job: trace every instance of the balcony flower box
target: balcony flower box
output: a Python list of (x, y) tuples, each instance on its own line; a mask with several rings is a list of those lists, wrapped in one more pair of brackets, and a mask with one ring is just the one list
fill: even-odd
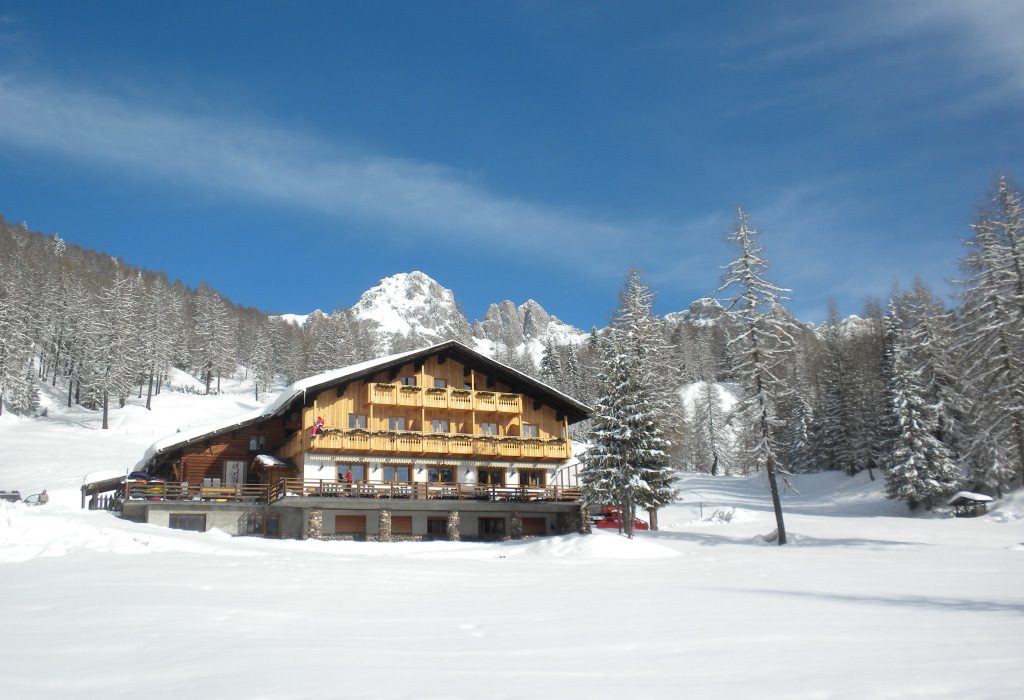
[(518, 399), (519, 394), (511, 393), (502, 393), (498, 398), (505, 400), (514, 400)]
[(401, 391), (406, 392), (417, 392), (421, 391), (422, 387), (411, 385), (401, 385)]
[(496, 395), (494, 392), (484, 391), (478, 391), (477, 396), (481, 398), (492, 398)]
[(396, 384), (383, 383), (379, 383), (375, 385), (375, 390), (386, 391), (391, 391), (396, 388)]
[(463, 397), (467, 397), (471, 395), (471, 390), (461, 389), (453, 389), (451, 393), (454, 396)]
[(444, 388), (436, 387), (432, 387), (425, 390), (429, 394), (436, 394), (441, 395), (445, 394), (447, 390)]

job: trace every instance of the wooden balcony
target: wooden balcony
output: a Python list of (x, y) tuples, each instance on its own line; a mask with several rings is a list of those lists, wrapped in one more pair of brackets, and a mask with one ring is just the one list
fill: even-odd
[(450, 387), (440, 388), (409, 386), (387, 383), (368, 383), (367, 388), (367, 403), (383, 406), (399, 406), (431, 408), (448, 410), (493, 412), (515, 414), (522, 412), (522, 396), (514, 393), (500, 393), (489, 391), (474, 391)]
[(580, 488), (554, 485), (543, 487), (519, 486), (508, 487), (492, 485), (455, 483), (394, 482), (364, 481), (351, 483), (333, 480), (315, 480), (283, 479), (266, 488), (266, 500), (271, 503), (286, 498), (340, 498), (442, 500), (525, 501), (579, 501)]
[(289, 497), (369, 498), (395, 498), (433, 500), (547, 501), (579, 501), (581, 490), (577, 487), (558, 486), (536, 487), (527, 486), (511, 487), (456, 483), (392, 482), (365, 481), (352, 483), (334, 480), (281, 479), (272, 484), (213, 487), (177, 482), (127, 481), (120, 496), (126, 501), (180, 501), (240, 504), (267, 504)]
[(545, 460), (567, 460), (571, 453), (569, 441), (557, 439), (547, 440), (510, 436), (496, 437), (492, 436), (404, 431), (398, 432), (330, 431), (313, 438), (304, 430), (293, 435), (276, 453), (281, 459), (294, 459), (306, 450), (417, 455), (453, 455)]

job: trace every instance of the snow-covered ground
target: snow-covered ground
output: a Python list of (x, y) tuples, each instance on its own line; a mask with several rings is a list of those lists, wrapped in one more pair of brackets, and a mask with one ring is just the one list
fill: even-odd
[(496, 544), (274, 541), (182, 532), (123, 522), (108, 514), (78, 510), (77, 489), (83, 473), (133, 465), (150, 441), (188, 425), (253, 409), (250, 394), (204, 397), (165, 391), (150, 412), (136, 406), (112, 412), (112, 430), (100, 432), (98, 416), (49, 402), (48, 419), (0, 418), (0, 488), (48, 489), (55, 499), (42, 508), (0, 503), (0, 698), (45, 698), (534, 698), (1024, 698), (1024, 678), (1019, 669), (1024, 645), (1024, 496), (1018, 494), (977, 520), (912, 514), (881, 496), (881, 482), (832, 474), (798, 477), (784, 499), (792, 546), (766, 546), (760, 537), (775, 528), (762, 478), (683, 478), (683, 500), (660, 513), (661, 533), (642, 533), (632, 542), (610, 532)]

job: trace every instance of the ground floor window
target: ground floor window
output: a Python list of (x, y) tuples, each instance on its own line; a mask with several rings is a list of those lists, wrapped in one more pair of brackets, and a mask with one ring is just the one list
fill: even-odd
[(432, 538), (447, 538), (448, 532), (448, 519), (445, 517), (429, 517), (427, 520), (427, 535)]
[(482, 517), (479, 520), (479, 536), (482, 538), (497, 538), (505, 536), (506, 532), (506, 523), (504, 518)]
[(431, 483), (455, 483), (455, 475), (454, 468), (438, 466), (439, 467), (430, 467), (427, 471), (427, 480)]
[(355, 464), (337, 463), (337, 479), (340, 481), (346, 481), (347, 470), (351, 470), (353, 482), (361, 482), (366, 481), (367, 475), (367, 465), (363, 464)]
[(242, 526), (244, 535), (261, 536), (269, 538), (279, 538), (281, 535), (280, 514), (275, 514), (250, 513), (245, 516)]
[(202, 532), (206, 532), (207, 516), (204, 514), (187, 514), (171, 513), (169, 516), (169, 528), (183, 530)]
[(505, 470), (500, 468), (478, 468), (478, 481), (481, 485), (494, 486), (505, 486)]
[(335, 518), (335, 534), (342, 535), (366, 535), (366, 515), (337, 515)]
[(391, 531), (393, 535), (412, 535), (413, 531), (412, 516), (398, 516), (392, 515), (391, 522)]
[(520, 483), (522, 486), (537, 487), (544, 487), (546, 484), (546, 474), (545, 470), (533, 469), (519, 469)]
[(384, 482), (398, 482), (405, 483), (411, 481), (411, 468), (407, 465), (384, 465), (382, 469)]

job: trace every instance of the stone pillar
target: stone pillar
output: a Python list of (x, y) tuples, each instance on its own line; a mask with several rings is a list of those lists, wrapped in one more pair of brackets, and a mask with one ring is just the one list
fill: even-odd
[(513, 512), (511, 516), (510, 531), (511, 538), (516, 539), (520, 539), (524, 536), (523, 529), (523, 523), (521, 515), (519, 512)]
[(392, 524), (391, 511), (383, 508), (379, 513), (379, 541), (386, 542), (390, 542), (392, 539)]
[(323, 520), (322, 511), (318, 510), (311, 510), (308, 515), (307, 538), (322, 539), (323, 535)]
[(577, 507), (578, 523), (577, 532), (580, 534), (589, 534), (592, 532), (591, 525), (591, 521), (589, 515), (589, 509), (585, 506), (581, 505)]
[(458, 511), (451, 511), (448, 515), (447, 529), (448, 539), (451, 541), (460, 541), (461, 537), (460, 532), (460, 515)]

